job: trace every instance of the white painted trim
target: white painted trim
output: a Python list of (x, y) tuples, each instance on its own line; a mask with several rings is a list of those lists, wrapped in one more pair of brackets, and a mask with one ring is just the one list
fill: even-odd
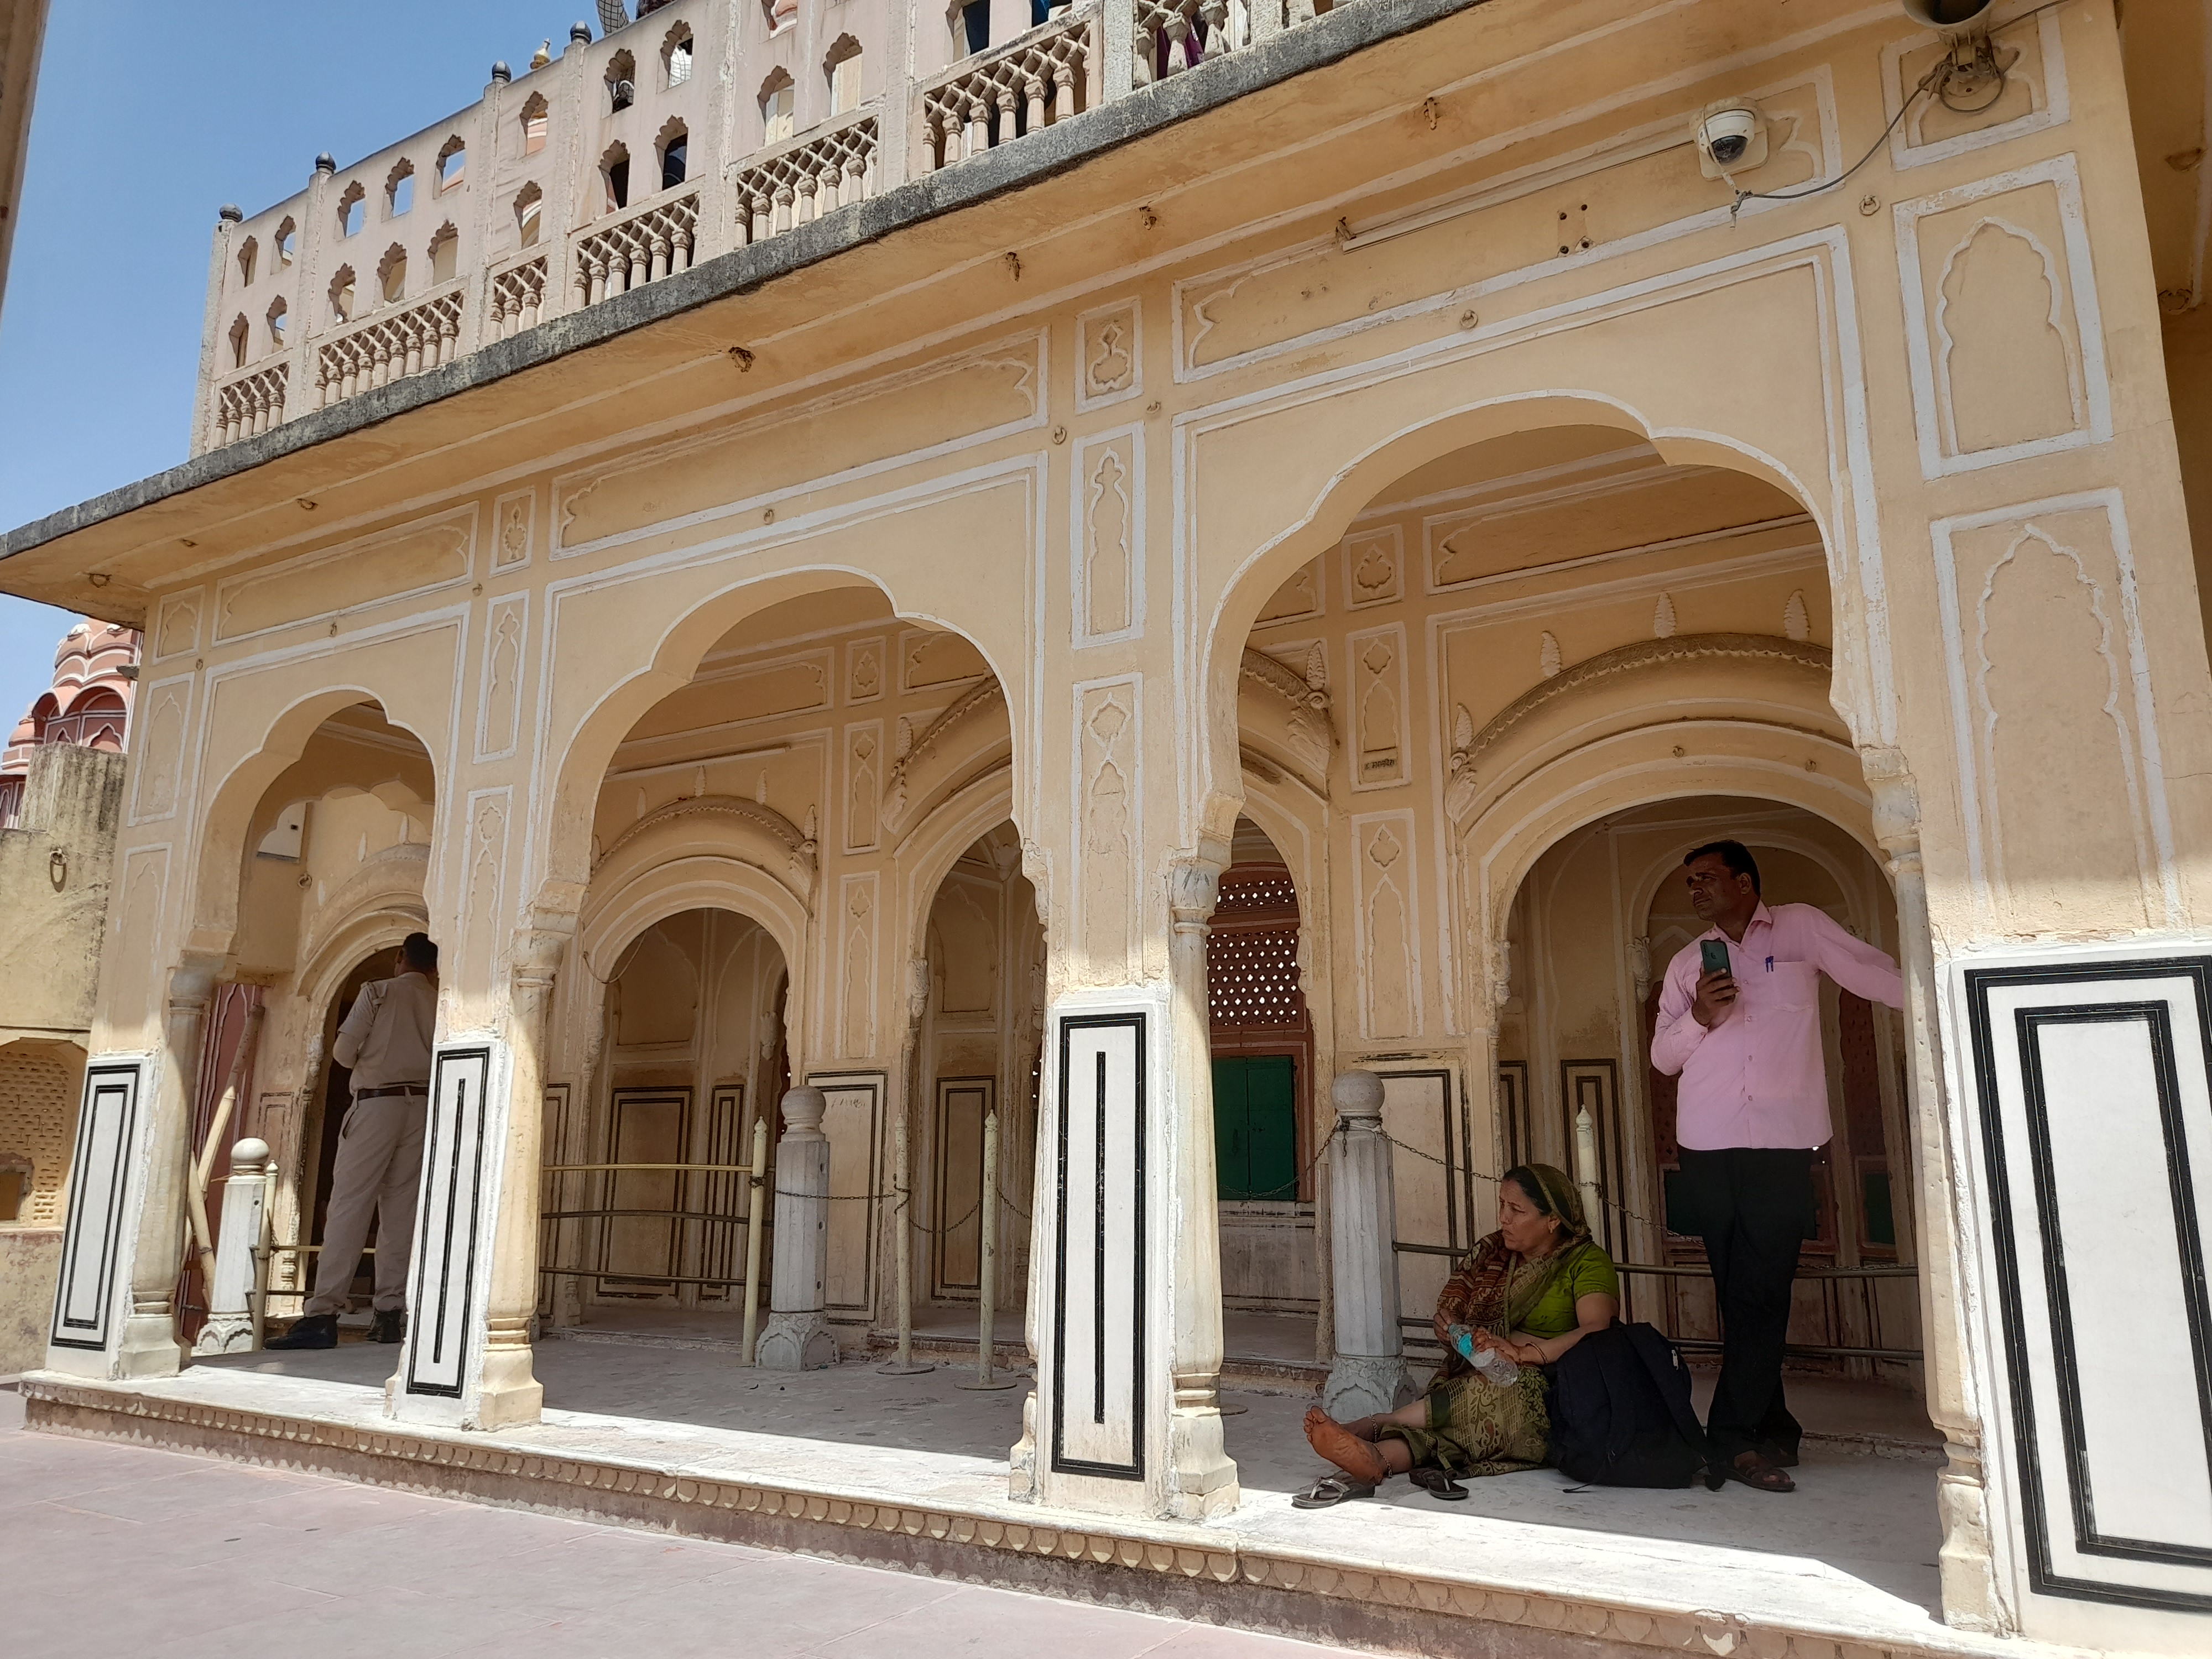
[[(1073, 362), (1074, 406), (1079, 413), (1089, 413), (1142, 396), (1145, 363), (1143, 347), (1143, 309), (1141, 295), (1133, 291), (1122, 298), (1097, 305), (1079, 313), (1075, 319)], [(1089, 392), (1085, 350), (1085, 331), (1091, 320), (1125, 310), (1132, 315), (1132, 328), (1128, 350), (1133, 364), (1130, 386), (1120, 391), (1093, 397)]]
[[(2114, 435), (2103, 331), (2076, 158), (2070, 152), (2033, 165), (1894, 205), (1893, 210), (1915, 415), (1923, 474), (1929, 480), (2107, 441)], [(1979, 452), (1948, 453), (1948, 404), (1936, 380), (1929, 300), (1922, 276), (1917, 222), (1931, 215), (2044, 184), (2051, 185), (2057, 195), (2080, 355), (2084, 419), (2068, 433)], [(2050, 252), (2030, 231), (1993, 216), (1978, 222), (1966, 240), (1989, 222), (2028, 240), (2050, 261)], [(2053, 306), (2061, 304), (2054, 283)]]
[[(2042, 107), (2009, 121), (1929, 143), (1910, 142), (1911, 118), (1900, 119), (1904, 98), (1902, 61), (1908, 53), (1941, 43), (1932, 30), (1900, 37), (1883, 47), (1880, 78), (1886, 116), (1894, 123), (1887, 139), (1892, 166), (1903, 169), (1942, 161), (2063, 125), (2070, 118), (2070, 99), (2060, 23), (2055, 15), (2046, 11), (2038, 21), (2038, 35), (2044, 68), (2044, 83), (2039, 89)], [(2002, 30), (2038, 0), (2010, 0), (1990, 9), (1994, 28)]]
[[(1145, 586), (1147, 504), (1145, 478), (1146, 441), (1141, 423), (1089, 434), (1077, 441), (1070, 486), (1070, 595), (1073, 647), (1081, 649), (1141, 640), (1145, 631)], [(1128, 441), (1132, 461), (1127, 492), (1129, 598), (1129, 621), (1123, 628), (1102, 633), (1091, 629), (1087, 562), (1091, 482), (1090, 453), (1124, 440)]]
[[(473, 758), (477, 765), (511, 760), (520, 745), (527, 704), (524, 690), (528, 672), (527, 652), (531, 592), (525, 588), (490, 600), (485, 611), (483, 658), (478, 678), (476, 735)], [(516, 653), (514, 726), (505, 745), (495, 751), (485, 748), (490, 710), (493, 655), (496, 647), (497, 625), (495, 617), (502, 611), (518, 613), (521, 620)], [(459, 672), (465, 672), (465, 665), (456, 665)]]
[(2125, 635), (2136, 753), (2122, 755), (2131, 791), (2141, 794), (2130, 803), (2141, 837), (2148, 831), (2148, 845), (2138, 845), (2140, 865), (2147, 875), (2155, 870), (2159, 902), (2167, 929), (2180, 929), (2186, 921), (2146, 643), (2140, 618), (2139, 592), (2122, 494), (2118, 489), (2107, 488), (1941, 519), (1930, 525), (1949, 690), (1962, 820), (1966, 832), (1968, 878), (1979, 920), (1986, 928), (1996, 926), (1995, 882), (2002, 879), (2002, 854), (1984, 820), (1984, 799), (1978, 723), (1973, 717), (1954, 538), (1960, 532), (2016, 524), (2023, 535), (2039, 534), (2033, 520), (2066, 513), (2101, 511), (2106, 514), (2118, 577), (2121, 622)]
[[(211, 646), (231, 646), (276, 633), (387, 606), (471, 583), (477, 568), (479, 502), (472, 499), (459, 507), (400, 524), (368, 538), (325, 545), (307, 555), (261, 567), (216, 585), (215, 613), (207, 632)], [(461, 574), (394, 591), (333, 611), (318, 612), (228, 635), (221, 631), (225, 607), (237, 591), (276, 576), (304, 574), (325, 564), (372, 561), (380, 550), (426, 530), (451, 523), (465, 523), (465, 569)]]

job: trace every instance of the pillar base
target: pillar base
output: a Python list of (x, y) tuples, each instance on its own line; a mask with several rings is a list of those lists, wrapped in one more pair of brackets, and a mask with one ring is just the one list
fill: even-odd
[(758, 1369), (783, 1371), (798, 1371), (831, 1368), (838, 1360), (837, 1345), (820, 1312), (771, 1312), (757, 1342), (755, 1364)]
[(253, 1323), (251, 1314), (225, 1314), (210, 1316), (191, 1350), (196, 1357), (254, 1352)]
[(173, 1316), (166, 1310), (159, 1314), (133, 1314), (127, 1316), (120, 1336), (112, 1374), (118, 1380), (143, 1380), (178, 1376), (183, 1369), (184, 1352), (176, 1337)]
[[(1226, 1454), (1218, 1401), (1210, 1387), (1204, 1390), (1203, 1403), (1177, 1404), (1169, 1420), (1168, 1515), (1173, 1519), (1203, 1521), (1232, 1513), (1242, 1502), (1236, 1464)], [(1200, 1391), (1179, 1385), (1178, 1396), (1194, 1395)]]
[(1036, 1466), (1036, 1425), (1037, 1395), (1034, 1389), (1024, 1397), (1022, 1416), (1022, 1437), (1009, 1451), (1009, 1497), (1012, 1501), (1034, 1503), (1039, 1500)]
[(1374, 1357), (1338, 1353), (1321, 1393), (1322, 1409), (1340, 1422), (1391, 1413), (1411, 1401), (1417, 1392), (1402, 1356)]
[(517, 1347), (491, 1348), (486, 1353), (481, 1389), (466, 1427), (489, 1431), (535, 1424), (542, 1419), (544, 1389), (533, 1375), (532, 1350), (526, 1344)]

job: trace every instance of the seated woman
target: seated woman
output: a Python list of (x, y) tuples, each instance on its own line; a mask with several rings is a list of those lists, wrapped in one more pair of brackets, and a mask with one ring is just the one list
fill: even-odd
[[(1578, 1194), (1563, 1171), (1540, 1164), (1516, 1167), (1500, 1182), (1498, 1230), (1482, 1239), (1440, 1295), (1433, 1325), (1447, 1358), (1424, 1397), (1394, 1413), (1340, 1425), (1316, 1407), (1304, 1419), (1309, 1442), (1344, 1475), (1325, 1479), (1297, 1503), (1316, 1508), (1367, 1494), (1392, 1474), (1407, 1473), (1438, 1496), (1459, 1495), (1453, 1480), (1538, 1468), (1550, 1462), (1546, 1370), (1586, 1334), (1611, 1327), (1618, 1311), (1618, 1277), (1607, 1252), (1592, 1240)], [(1476, 1351), (1499, 1352), (1522, 1367), (1517, 1382), (1503, 1389), (1483, 1377), (1451, 1345), (1448, 1329), (1455, 1324), (1469, 1327)]]

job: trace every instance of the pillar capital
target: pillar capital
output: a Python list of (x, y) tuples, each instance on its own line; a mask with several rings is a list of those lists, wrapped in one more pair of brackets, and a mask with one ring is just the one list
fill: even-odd
[(827, 1101), (824, 1091), (810, 1085), (799, 1085), (788, 1090), (782, 1097), (781, 1109), (787, 1127), (784, 1138), (786, 1141), (824, 1139), (820, 1127), (826, 1115)]

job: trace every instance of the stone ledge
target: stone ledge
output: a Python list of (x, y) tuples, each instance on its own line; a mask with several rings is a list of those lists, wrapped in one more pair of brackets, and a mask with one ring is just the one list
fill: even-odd
[(2053, 1659), (2064, 1650), (1947, 1632), (1922, 1641), (1826, 1631), (1719, 1611), (1635, 1607), (1601, 1598), (1540, 1593), (1310, 1551), (1269, 1547), (1228, 1529), (1041, 1510), (1017, 1520), (999, 1506), (923, 1503), (735, 1478), (574, 1449), (532, 1449), (520, 1434), (487, 1436), (410, 1425), (387, 1427), (163, 1395), (161, 1385), (131, 1386), (32, 1372), (20, 1384), (32, 1430), (155, 1445), (603, 1522), (771, 1548), (1387, 1651), (1452, 1652), (1501, 1659), (1576, 1659), (1667, 1651), (1755, 1659), (1899, 1659), (1997, 1653)]

